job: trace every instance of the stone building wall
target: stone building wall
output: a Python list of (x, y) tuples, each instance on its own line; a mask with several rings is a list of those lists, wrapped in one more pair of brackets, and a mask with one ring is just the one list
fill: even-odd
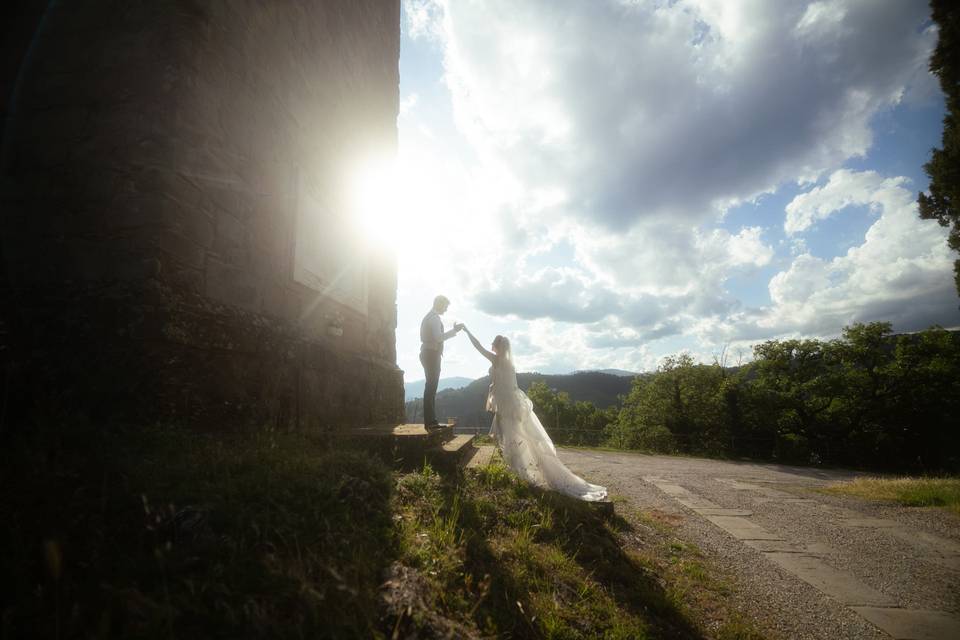
[[(149, 0), (71, 1), (51, 3), (32, 38), (7, 105), (0, 190), (0, 288), (17, 391), (12, 394), (21, 407), (130, 420), (169, 420), (227, 428), (245, 423), (321, 429), (399, 419), (403, 412), (402, 372), (395, 366), (396, 264), (389, 255), (351, 251), (351, 268), (365, 278), (364, 304), (347, 304), (325, 284), (296, 278), (298, 236), (319, 237), (309, 250), (322, 252), (350, 221), (350, 200), (344, 189), (350, 170), (367, 156), (395, 151), (398, 102), (399, 0)], [(303, 217), (307, 192), (324, 205)]]

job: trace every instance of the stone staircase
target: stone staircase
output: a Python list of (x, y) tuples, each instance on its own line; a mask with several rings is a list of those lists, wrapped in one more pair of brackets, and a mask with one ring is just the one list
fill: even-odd
[(471, 434), (453, 435), (453, 424), (443, 424), (438, 428), (427, 430), (423, 424), (398, 424), (374, 425), (352, 429), (343, 434), (343, 438), (359, 443), (365, 448), (372, 449), (388, 456), (395, 466), (408, 469), (418, 468), (427, 462), (436, 468), (449, 469), (467, 466), (481, 451), (474, 443), (475, 436)]

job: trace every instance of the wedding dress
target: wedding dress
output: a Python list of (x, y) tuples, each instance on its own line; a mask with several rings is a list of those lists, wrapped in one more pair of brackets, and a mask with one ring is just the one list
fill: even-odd
[(491, 381), (486, 410), (495, 412), (490, 432), (500, 446), (503, 457), (508, 466), (523, 479), (541, 488), (550, 489), (581, 500), (598, 501), (606, 499), (607, 491), (605, 487), (588, 483), (568, 469), (558, 458), (554, 445), (534, 411), (532, 402), (518, 386), (516, 374), (508, 345), (490, 369)]

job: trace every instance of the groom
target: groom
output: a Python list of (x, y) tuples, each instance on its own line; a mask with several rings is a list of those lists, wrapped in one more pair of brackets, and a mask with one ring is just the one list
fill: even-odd
[(445, 332), (440, 316), (445, 313), (449, 306), (450, 302), (444, 295), (438, 295), (434, 300), (432, 310), (426, 314), (422, 321), (420, 330), (421, 342), (420, 360), (423, 366), (425, 375), (425, 384), (423, 400), (424, 416), (424, 426), (429, 429), (439, 426), (436, 416), (435, 403), (435, 397), (439, 381), (444, 341), (454, 336), (463, 328), (463, 324), (457, 322), (450, 331)]

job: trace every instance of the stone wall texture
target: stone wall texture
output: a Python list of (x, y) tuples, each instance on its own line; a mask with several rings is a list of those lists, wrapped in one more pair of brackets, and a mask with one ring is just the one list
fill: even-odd
[(30, 37), (15, 79), (5, 78), (0, 230), (0, 353), (7, 369), (7, 411), (81, 412), (95, 419), (170, 421), (220, 428), (248, 425), (327, 429), (401, 419), (403, 412), (402, 372), (396, 367), (396, 264), (389, 255), (365, 257), (369, 296), (365, 314), (293, 280), (298, 180), (309, 180), (335, 210), (344, 204), (343, 184), (349, 163), (367, 153), (396, 150), (400, 0), (67, 0), (49, 4)]

